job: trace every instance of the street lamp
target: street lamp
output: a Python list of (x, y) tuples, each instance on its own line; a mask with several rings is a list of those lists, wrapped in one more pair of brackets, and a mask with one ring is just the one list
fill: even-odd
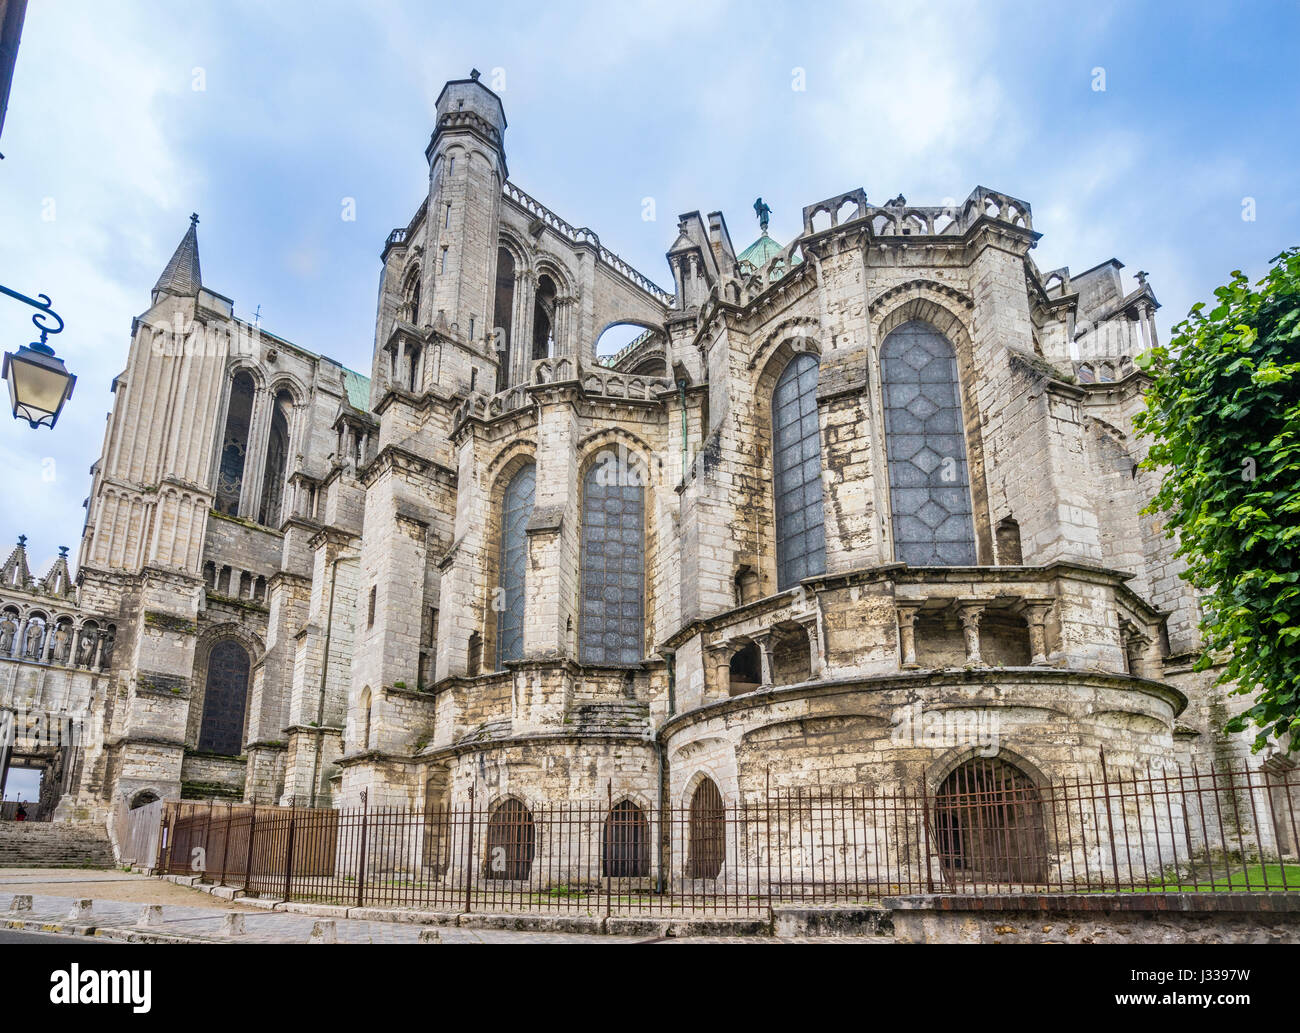
[[(26, 419), (33, 429), (43, 425), (53, 428), (65, 402), (71, 397), (76, 380), (46, 342), (48, 334), (61, 332), (64, 322), (51, 308), (51, 299), (42, 293), (37, 301), (1, 285), (0, 292), (39, 310), (31, 319), (40, 331), (40, 340), (19, 348), (16, 353), (4, 353), (2, 376), (8, 385), (13, 414), (16, 419)], [(58, 326), (47, 326), (44, 321), (47, 316), (57, 321)]]

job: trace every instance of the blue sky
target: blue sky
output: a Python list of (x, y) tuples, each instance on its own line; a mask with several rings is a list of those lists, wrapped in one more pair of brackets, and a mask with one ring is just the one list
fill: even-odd
[[(130, 325), (194, 211), (198, 211), (203, 280), (272, 332), (369, 372), (381, 244), (391, 228), (406, 224), (423, 194), (434, 99), (445, 79), (503, 73), (510, 178), (572, 223), (595, 228), (604, 243), (662, 285), (671, 281), (664, 258), (679, 212), (723, 209), (738, 249), (757, 236), (750, 205), (759, 193), (773, 206), (772, 234), (784, 243), (799, 231), (802, 206), (862, 185), (876, 204), (902, 192), (914, 204), (943, 204), (981, 184), (1030, 201), (1042, 239), (1034, 256), (1040, 267), (1084, 269), (1113, 256), (1152, 275), (1162, 334), (1236, 267), (1261, 276), (1270, 257), (1299, 240), (1300, 6), (1096, 3), (1068, 13), (1046, 4), (828, 4), (657, 0), (649, 4), (219, 3), (57, 1), (29, 5), (0, 152), (0, 282), (27, 293), (48, 292), (69, 326), (53, 343), (80, 379), (55, 432), (0, 422), (0, 456), (6, 490), (0, 512), (0, 554), (19, 532), (28, 534), (33, 565), (43, 571), (63, 543), (76, 554), (91, 466), (101, 446), (111, 378), (123, 367)], [(0, 298), (4, 350), (31, 339), (26, 309)], [(356, 199), (356, 221), (341, 219), (343, 198)], [(642, 220), (644, 197), (655, 198), (656, 221)], [(1243, 199), (1254, 198), (1255, 220), (1242, 220)], [(1105, 69), (1105, 91), (1094, 90), (1095, 68)]]

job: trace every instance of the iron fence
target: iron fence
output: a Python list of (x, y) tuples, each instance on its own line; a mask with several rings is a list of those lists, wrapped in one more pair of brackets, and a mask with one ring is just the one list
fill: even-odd
[(379, 806), (323, 809), (208, 803), (169, 803), (164, 819), (158, 867), (275, 899), (374, 907), (461, 911), (652, 915), (679, 912), (758, 914), (780, 902), (866, 901), (899, 894), (1220, 891), (1300, 890), (1300, 774), (1243, 768), (1132, 773), (1094, 778), (1037, 783), (1006, 762), (977, 759), (959, 767), (939, 787), (878, 791), (857, 787), (771, 789), (736, 801), (697, 791), (689, 807), (651, 808), (607, 792), (606, 800), (532, 804), (516, 797), (422, 810)]

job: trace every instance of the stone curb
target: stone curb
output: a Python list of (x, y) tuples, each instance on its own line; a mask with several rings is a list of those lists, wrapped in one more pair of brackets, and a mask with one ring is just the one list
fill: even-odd
[(187, 876), (164, 876), (169, 880), (220, 897), (267, 910), (315, 917), (495, 930), (642, 936), (658, 938), (686, 938), (704, 936), (773, 936), (773, 924), (770, 918), (755, 919), (722, 917), (694, 918), (528, 914), (477, 912), (440, 912), (281, 901), (246, 896), (228, 897), (233, 888), (204, 884)]
[(4, 928), (30, 932), (52, 933), (79, 937), (112, 939), (138, 943), (182, 944), (199, 943), (217, 943), (222, 941), (181, 935), (146, 932), (135, 929), (74, 925), (65, 922), (7, 918), (2, 920)]

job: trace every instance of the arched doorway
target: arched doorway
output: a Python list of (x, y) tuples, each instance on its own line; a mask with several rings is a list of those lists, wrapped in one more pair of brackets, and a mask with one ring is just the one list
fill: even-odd
[(691, 798), (689, 821), (689, 836), (687, 878), (716, 878), (721, 871), (725, 855), (725, 808), (719, 788), (710, 778), (704, 777)]
[(610, 809), (605, 822), (602, 839), (602, 875), (613, 878), (640, 877), (649, 874), (649, 831), (643, 810), (630, 800), (623, 800)]
[(488, 823), (484, 878), (496, 880), (528, 880), (535, 853), (535, 827), (532, 813), (522, 801), (509, 797), (494, 808)]
[(1039, 883), (1045, 881), (1048, 864), (1047, 841), (1040, 791), (1032, 778), (1011, 762), (998, 758), (975, 758), (956, 767), (942, 783), (936, 795), (934, 820), (937, 846), (945, 878), (965, 883), (987, 882)]

